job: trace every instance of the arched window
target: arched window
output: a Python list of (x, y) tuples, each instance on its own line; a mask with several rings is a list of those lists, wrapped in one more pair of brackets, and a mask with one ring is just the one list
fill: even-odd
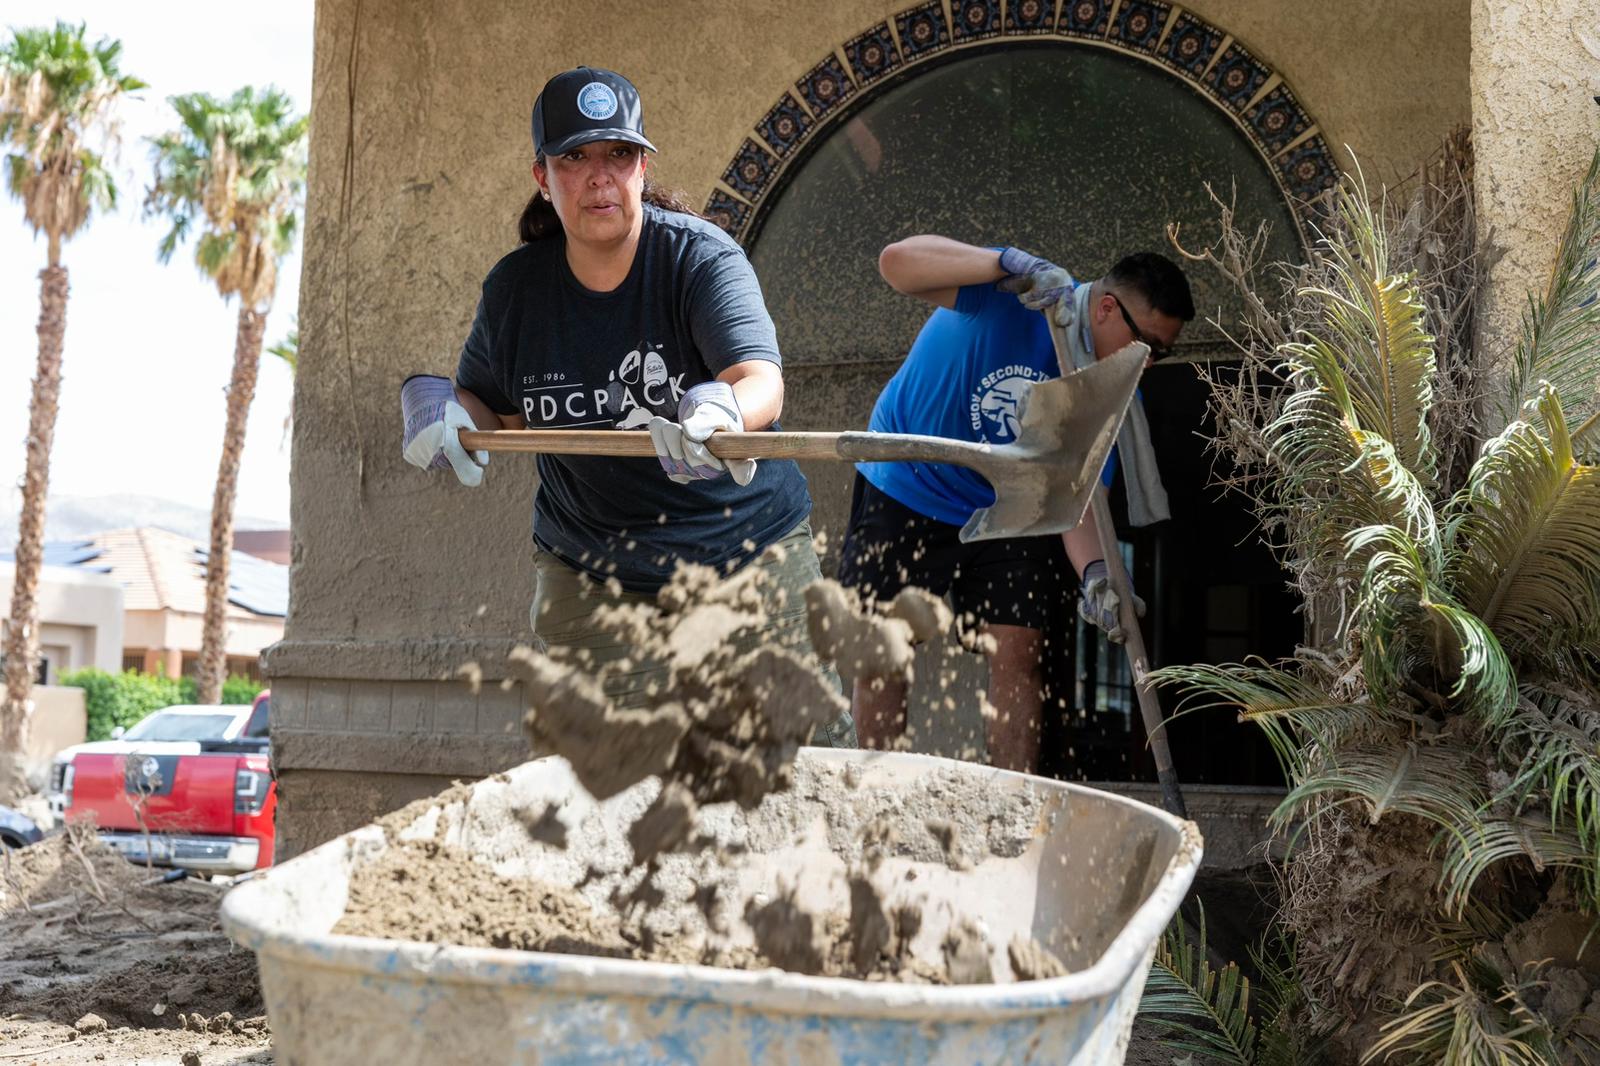
[[(1233, 121), (1186, 82), (1154, 64), (1104, 48), (1055, 42), (963, 51), (941, 65), (917, 67), (910, 79), (876, 91), (855, 114), (835, 124), (785, 171), (783, 183), (765, 197), (746, 237), (790, 366), (899, 360), (927, 311), (888, 289), (875, 272), (877, 254), (884, 245), (903, 236), (929, 231), (976, 243), (1019, 246), (1052, 259), (1082, 277), (1096, 277), (1126, 252), (1151, 249), (1175, 256), (1164, 231), (1168, 223), (1181, 223), (1185, 243), (1205, 243), (1214, 232), (1217, 212), (1206, 187), (1233, 201), (1242, 224), (1269, 223), (1272, 233), (1268, 258), (1294, 258), (1299, 247), (1295, 219), (1262, 155)], [(1206, 318), (1233, 302), (1209, 270), (1189, 270), (1198, 308)], [(1226, 353), (1216, 329), (1199, 320), (1187, 331), (1179, 350), (1193, 358)]]

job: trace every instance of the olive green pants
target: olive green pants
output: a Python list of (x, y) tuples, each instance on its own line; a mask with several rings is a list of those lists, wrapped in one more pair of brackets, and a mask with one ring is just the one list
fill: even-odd
[[(536, 590), (529, 616), (534, 633), (548, 649), (585, 650), (596, 669), (629, 658), (630, 670), (608, 669), (604, 691), (615, 707), (633, 709), (648, 706), (648, 692), (664, 689), (668, 680), (667, 663), (651, 658), (640, 648), (623, 642), (593, 620), (599, 607), (655, 603), (655, 595), (608, 589), (605, 583), (569, 566), (554, 554), (535, 547)], [(741, 634), (734, 642), (740, 652), (774, 644), (809, 658), (811, 654), (802, 589), (822, 577), (808, 521), (774, 544), (781, 551), (766, 552), (748, 564), (766, 570), (767, 580), (759, 584), (770, 622), (762, 630)], [(822, 746), (852, 748), (859, 745), (854, 724), (848, 710), (832, 723), (818, 729), (811, 743)], [(834, 689), (843, 689), (830, 663), (823, 667)]]

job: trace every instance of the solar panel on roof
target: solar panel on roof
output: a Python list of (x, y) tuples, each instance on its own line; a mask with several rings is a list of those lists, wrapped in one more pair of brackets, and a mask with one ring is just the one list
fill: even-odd
[[(109, 565), (90, 566), (86, 565), (100, 557), (104, 552), (90, 540), (44, 542), (42, 546), (43, 566), (74, 567), (92, 572), (110, 573), (111, 569)], [(15, 552), (14, 547), (0, 549), (0, 561), (15, 562)]]
[[(235, 551), (230, 553), (229, 588), (229, 601), (259, 615), (286, 617), (288, 600), (288, 567)], [(196, 547), (194, 551), (199, 562), (204, 566), (209, 554), (207, 549)]]

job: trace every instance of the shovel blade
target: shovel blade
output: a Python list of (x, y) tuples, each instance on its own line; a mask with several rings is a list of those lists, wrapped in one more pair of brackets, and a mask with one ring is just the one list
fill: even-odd
[(959, 534), (962, 541), (1062, 533), (1074, 528), (1082, 517), (1119, 432), (1148, 356), (1148, 347), (1136, 341), (1112, 355), (1070, 375), (1034, 384), (1021, 400), (1019, 414), (1020, 428), (1015, 443), (994, 448), (991, 461), (970, 464), (989, 481), (996, 494), (995, 504), (975, 512)]

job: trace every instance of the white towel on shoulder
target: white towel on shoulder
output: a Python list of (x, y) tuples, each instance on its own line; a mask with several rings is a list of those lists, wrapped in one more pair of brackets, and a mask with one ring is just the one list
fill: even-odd
[[(1130, 523), (1138, 528), (1171, 518), (1168, 498), (1161, 480), (1149, 431), (1149, 424), (1138, 395), (1131, 401), (1118, 438), (1118, 453), (1125, 484)], [(1075, 314), (1074, 326), (1066, 330), (1073, 367), (1080, 370), (1092, 365), (1095, 360), (1089, 326), (1093, 283), (1085, 282), (1078, 285), (1072, 296)]]

